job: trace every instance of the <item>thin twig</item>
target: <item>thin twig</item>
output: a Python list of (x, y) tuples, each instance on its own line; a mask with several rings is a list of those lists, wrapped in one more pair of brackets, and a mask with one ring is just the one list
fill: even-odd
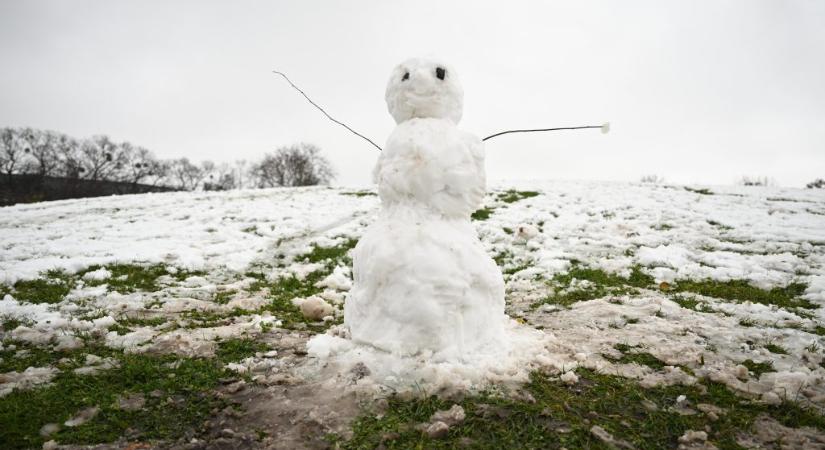
[(327, 118), (336, 123), (342, 126), (354, 134), (360, 137), (370, 143), (380, 151), (382, 151), (381, 147), (376, 144), (370, 139), (354, 130), (345, 124), (337, 120), (331, 116), (321, 107), (312, 100), (298, 87), (283, 73), (278, 71), (273, 70), (273, 73), (280, 75), (296, 90), (310, 103), (316, 108), (322, 112)]
[(529, 129), (509, 130), (500, 132), (486, 137), (481, 140), (484, 141), (501, 135), (513, 133), (538, 132), (548, 131), (565, 130), (585, 129), (596, 128), (603, 128), (600, 124), (599, 126), (589, 126), (567, 127), (552, 128), (538, 129)]

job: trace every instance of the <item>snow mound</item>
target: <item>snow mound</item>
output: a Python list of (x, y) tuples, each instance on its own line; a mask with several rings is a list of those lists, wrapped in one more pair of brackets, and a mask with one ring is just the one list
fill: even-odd
[(341, 377), (350, 378), (350, 388), (370, 392), (414, 392), (418, 393), (453, 392), (465, 390), (480, 390), (493, 385), (511, 385), (527, 381), (530, 372), (541, 368), (551, 371), (559, 371), (563, 368), (575, 368), (577, 364), (570, 355), (554, 353), (550, 350), (556, 341), (555, 337), (512, 320), (507, 322), (500, 345), (487, 352), (473, 352), (457, 357), (453, 355), (446, 359), (430, 352), (411, 355), (388, 352), (371, 346), (359, 344), (350, 339), (342, 327), (333, 328), (328, 333), (316, 336), (307, 343), (308, 355), (315, 359), (315, 366), (331, 368)]

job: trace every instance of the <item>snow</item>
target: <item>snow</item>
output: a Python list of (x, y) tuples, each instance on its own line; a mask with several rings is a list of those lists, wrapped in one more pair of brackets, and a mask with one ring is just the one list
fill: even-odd
[[(460, 84), (455, 70), (444, 62), (431, 59), (413, 58), (402, 63), (393, 70), (387, 85), (385, 97), (389, 112), (398, 124), (414, 118), (437, 118), (446, 119), (456, 124), (460, 121), (463, 110), (463, 89)], [(444, 80), (437, 79), (437, 68), (444, 69)]]
[[(436, 391), (524, 381), (531, 370), (542, 369), (561, 377), (581, 366), (632, 378), (646, 385), (687, 384), (706, 377), (769, 403), (792, 397), (825, 405), (825, 370), (821, 366), (825, 339), (811, 331), (825, 322), (825, 308), (800, 310), (695, 295), (701, 306), (691, 310), (673, 302), (666, 293), (654, 290), (575, 303), (569, 308), (551, 304), (533, 309), (529, 306), (554, 291), (545, 281), (570, 269), (572, 262), (626, 276), (636, 264), (659, 281), (743, 279), (763, 288), (781, 287), (793, 282), (807, 283), (804, 299), (825, 306), (825, 192), (813, 190), (710, 186), (713, 195), (697, 194), (680, 186), (588, 181), (506, 181), (492, 185), (492, 192), (513, 188), (537, 191), (541, 195), (506, 204), (489, 194), (482, 203), (493, 210), (489, 219), (470, 223), (486, 255), (506, 255), (504, 269), (527, 268), (505, 278), (507, 312), (527, 323), (507, 328), (530, 334), (521, 342), (522, 350), (439, 363), (425, 358), (396, 358), (376, 348), (354, 346), (343, 332), (316, 338), (308, 348), (311, 357), (266, 378), (316, 378), (326, 370), (343, 375), (361, 361), (371, 372), (356, 382), (343, 376), (330, 385), (338, 389)], [(217, 338), (241, 337), (264, 338), (262, 323), (277, 326), (278, 317), (241, 316), (226, 326), (175, 330), (157, 326), (138, 327), (124, 335), (106, 331), (110, 323), (124, 317), (178, 319), (182, 311), (200, 310), (226, 314), (236, 306), (253, 310), (267, 301), (265, 293), (247, 292), (253, 280), (243, 275), (285, 254), (286, 267), (275, 273), (309, 273), (306, 264), (288, 260), (318, 245), (359, 237), (380, 217), (378, 197), (344, 195), (350, 188), (303, 188), (213, 193), (170, 193), (62, 201), (0, 208), (0, 280), (7, 284), (37, 277), (40, 271), (56, 268), (75, 271), (116, 262), (161, 263), (171, 268), (199, 268), (208, 272), (200, 279), (163, 282), (159, 292), (109, 293), (105, 286), (79, 288), (58, 304), (32, 304), (7, 295), (0, 300), (0, 318), (24, 320), (24, 325), (5, 332), (3, 338), (44, 346), (54, 339), (62, 349), (81, 345), (78, 335), (101, 334), (108, 345), (130, 351), (176, 352), (209, 357)], [(671, 367), (659, 371), (633, 364), (617, 364), (602, 355), (613, 355), (615, 344), (637, 345)], [(338, 310), (352, 280), (349, 270), (340, 267), (326, 279), (320, 297)], [(743, 376), (740, 366), (746, 360), (772, 363), (776, 372)], [(30, 368), (31, 380), (46, 383), (58, 372), (58, 368)], [(532, 224), (539, 232), (525, 242), (504, 230)], [(210, 302), (211, 295), (222, 290), (237, 291), (228, 305)], [(280, 350), (276, 357), (245, 362), (244, 367), (273, 364), (290, 352)], [(788, 355), (772, 353), (763, 348), (768, 341), (787, 349)], [(294, 348), (303, 348), (306, 338), (292, 337)], [(5, 379), (21, 380), (21, 374), (0, 374)], [(684, 374), (677, 366), (689, 366), (695, 375)], [(104, 317), (85, 318), (98, 310)], [(257, 232), (242, 231), (254, 225)], [(742, 326), (743, 319), (756, 325)]]
[(238, 271), (244, 270), (277, 242), (313, 235), (331, 226), (341, 227), (374, 207), (374, 199), (337, 195), (324, 187), (294, 189), (241, 190), (222, 193), (190, 192), (163, 194), (148, 194), (72, 200), (12, 206), (0, 209), (0, 240), (3, 245), (0, 254), (0, 281), (9, 284), (21, 279), (36, 278), (39, 273), (52, 269), (62, 269), (72, 273), (93, 265), (104, 265), (119, 262), (161, 263), (188, 269), (208, 269), (223, 267)]
[(30, 389), (36, 386), (48, 383), (58, 374), (59, 370), (49, 367), (28, 367), (25, 371), (21, 372), (12, 371), (4, 374), (0, 374), (0, 397), (5, 396), (17, 389), (22, 390)]
[(382, 207), (377, 219), (369, 226), (353, 251), (353, 285), (344, 304), (344, 322), (355, 346), (371, 346), (404, 358), (425, 354), (435, 362), (473, 359), (475, 354), (507, 354), (512, 351), (504, 332), (504, 284), (500, 270), (484, 249), (470, 220), (471, 213), (480, 207), (485, 192), (484, 150), (480, 139), (455, 127), (462, 111), (462, 90), (455, 74), (441, 62), (414, 58), (405, 62), (395, 69), (387, 87), (387, 106), (398, 123), (381, 154), (374, 170)]
[(98, 281), (105, 280), (111, 277), (111, 272), (105, 268), (101, 268), (96, 270), (88, 272), (84, 274), (83, 279), (89, 281)]

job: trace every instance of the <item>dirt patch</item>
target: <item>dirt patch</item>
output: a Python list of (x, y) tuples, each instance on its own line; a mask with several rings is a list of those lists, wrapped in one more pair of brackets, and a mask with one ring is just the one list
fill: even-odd
[(737, 443), (745, 448), (786, 449), (825, 449), (825, 432), (810, 427), (792, 428), (784, 426), (769, 416), (759, 416), (748, 433), (743, 433), (737, 437)]

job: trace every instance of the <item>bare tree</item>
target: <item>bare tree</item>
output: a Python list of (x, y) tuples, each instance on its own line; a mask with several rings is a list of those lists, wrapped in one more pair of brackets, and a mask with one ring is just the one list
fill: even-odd
[(123, 161), (118, 172), (118, 181), (128, 182), (133, 184), (137, 184), (152, 176), (157, 175), (161, 172), (160, 163), (148, 149), (141, 147), (136, 147), (127, 142), (125, 142), (120, 145)]
[(237, 180), (234, 167), (227, 163), (223, 163), (216, 165), (213, 164), (213, 169), (208, 173), (207, 180), (204, 182), (203, 189), (207, 191), (221, 191), (234, 189), (238, 188)]
[(13, 128), (2, 128), (0, 131), (0, 171), (10, 179), (12, 175), (18, 172), (23, 163), (25, 155), (23, 148), (18, 140), (17, 133)]
[(103, 135), (99, 135), (84, 141), (80, 148), (82, 154), (83, 178), (93, 180), (112, 180), (115, 172), (124, 165), (124, 161), (122, 149), (107, 136)]
[(825, 188), (825, 179), (819, 179), (814, 180), (806, 185), (806, 188), (811, 189), (820, 189)]
[(238, 160), (234, 161), (233, 165), (234, 165), (233, 171), (235, 180), (235, 184), (237, 189), (242, 189), (251, 186), (249, 180), (252, 178), (246, 176), (249, 171), (249, 162), (243, 159)]
[(76, 179), (81, 178), (86, 170), (83, 163), (84, 155), (81, 149), (82, 143), (79, 141), (66, 135), (60, 135), (55, 142), (56, 150), (60, 164), (58, 174), (64, 177)]
[(777, 186), (777, 183), (773, 179), (766, 176), (744, 176), (736, 183), (742, 186)]
[(199, 166), (190, 162), (188, 158), (180, 158), (169, 163), (169, 170), (168, 175), (171, 180), (173, 185), (178, 188), (191, 191), (196, 190), (207, 175), (204, 165)]
[(19, 134), (21, 142), (24, 147), (24, 151), (29, 157), (27, 163), (29, 167), (26, 172), (44, 176), (54, 175), (60, 163), (55, 146), (55, 142), (59, 136), (57, 133), (45, 130), (38, 130), (27, 127), (22, 129)]
[(335, 175), (330, 163), (320, 152), (319, 147), (309, 144), (302, 143), (286, 147), (280, 148), (273, 154), (266, 154), (262, 160), (251, 167), (250, 174), (258, 188), (281, 186), (291, 187), (316, 185), (329, 183)]

